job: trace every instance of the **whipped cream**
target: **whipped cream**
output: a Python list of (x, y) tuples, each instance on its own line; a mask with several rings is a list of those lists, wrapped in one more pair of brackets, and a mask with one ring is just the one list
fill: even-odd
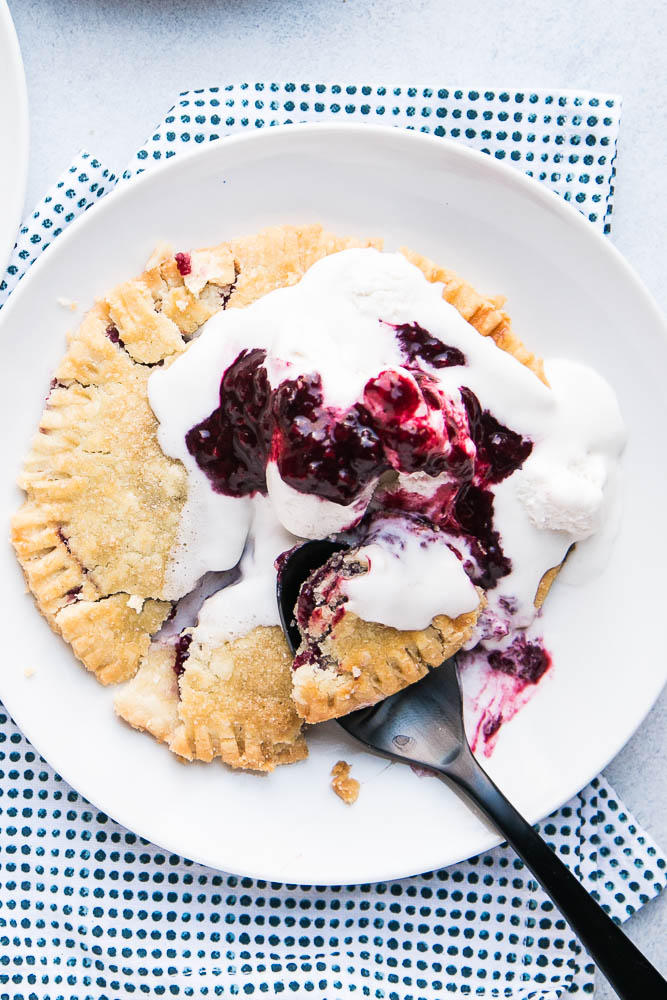
[(461, 560), (438, 533), (400, 518), (378, 518), (366, 542), (358, 551), (359, 560), (368, 562), (368, 572), (344, 581), (340, 589), (348, 599), (346, 608), (363, 619), (403, 630), (425, 629), (437, 615), (447, 615), (453, 619), (476, 608), (479, 603), (479, 596), (464, 568)]
[(304, 539), (316, 539), (344, 531), (357, 523), (366, 511), (373, 492), (373, 483), (364, 489), (358, 498), (348, 505), (343, 505), (312, 494), (302, 493), (282, 481), (277, 464), (271, 460), (266, 468), (267, 490), (276, 515), (285, 528)]
[[(473, 328), (442, 297), (442, 286), (430, 282), (401, 255), (360, 248), (331, 255), (314, 264), (297, 285), (276, 290), (244, 309), (222, 311), (208, 321), (197, 339), (168, 367), (156, 369), (149, 380), (149, 400), (159, 422), (159, 440), (164, 453), (183, 462), (188, 473), (188, 495), (168, 569), (164, 596), (174, 600), (189, 592), (204, 573), (240, 566), (241, 581), (205, 601), (198, 625), (209, 641), (242, 633), (254, 624), (278, 624), (273, 559), (301, 538), (317, 538), (355, 527), (371, 502), (440, 520), (439, 541), (424, 544), (406, 528), (400, 542), (380, 532), (365, 548), (372, 567), (366, 577), (346, 582), (350, 608), (364, 618), (404, 629), (422, 629), (438, 612), (456, 616), (477, 606), (477, 592), (470, 579), (480, 570), (471, 538), (443, 527), (443, 513), (460, 483), (447, 464), (449, 457), (473, 461), (477, 450), (470, 431), (465, 391), (475, 394), (480, 406), (530, 454), (511, 473), (484, 481), (498, 542), (510, 568), (488, 588), (486, 618), (525, 626), (535, 617), (534, 597), (543, 572), (561, 562), (571, 545), (589, 537), (603, 525), (625, 432), (614, 394), (602, 378), (584, 365), (555, 360), (546, 364), (547, 386), (523, 365)], [(351, 411), (381, 436), (384, 462), (346, 503), (318, 494), (317, 488), (299, 489), (298, 479), (286, 483), (280, 443), (266, 454), (266, 495), (230, 495), (216, 490), (185, 441), (194, 428), (205, 440), (209, 418), (221, 404), (221, 379), (245, 352), (265, 352), (260, 360), (271, 393), (317, 375), (323, 404), (340, 415), (340, 428)], [(417, 427), (415, 440), (429, 439), (447, 460), (430, 470), (403, 468), (401, 428)], [(421, 398), (406, 420), (398, 415), (393, 424), (387, 406), (412, 395)], [(428, 346), (415, 356), (405, 349), (398, 331), (417, 330)], [(451, 353), (450, 361), (437, 360), (439, 341)], [(306, 418), (295, 412), (281, 434)], [(339, 434), (337, 418), (325, 433)], [(486, 643), (500, 630), (487, 629)], [(392, 483), (383, 483), (390, 466)]]

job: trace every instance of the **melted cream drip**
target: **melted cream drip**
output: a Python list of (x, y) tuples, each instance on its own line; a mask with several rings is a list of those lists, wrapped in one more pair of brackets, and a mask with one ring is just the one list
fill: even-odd
[(241, 577), (239, 581), (214, 594), (205, 601), (199, 614), (195, 636), (197, 641), (216, 646), (222, 641), (231, 641), (244, 635), (257, 626), (279, 625), (276, 588), (277, 578), (274, 562), (278, 556), (298, 543), (299, 539), (287, 532), (276, 518), (270, 502), (265, 496), (257, 495), (252, 499), (253, 515), (246, 545), (240, 564)]

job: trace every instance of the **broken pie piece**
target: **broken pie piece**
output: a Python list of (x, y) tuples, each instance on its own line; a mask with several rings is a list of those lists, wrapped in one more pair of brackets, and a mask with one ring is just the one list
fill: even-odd
[(405, 631), (365, 620), (346, 608), (347, 599), (343, 592), (343, 583), (368, 571), (368, 566), (355, 550), (333, 554), (323, 566), (314, 571), (302, 586), (295, 609), (295, 618), (303, 640), (294, 659), (292, 679), (294, 701), (300, 716), (308, 723), (321, 722), (376, 703), (415, 682), (456, 653), (471, 636), (483, 605), (482, 599), (477, 609), (454, 618), (438, 614), (425, 630)]
[(148, 731), (181, 757), (209, 762), (218, 757), (231, 767), (270, 772), (277, 764), (290, 763), (303, 759), (307, 754), (301, 719), (297, 715), (291, 696), (291, 657), (281, 630), (276, 627), (255, 629), (247, 635), (214, 649), (194, 642), (180, 644), (181, 653), (171, 644), (154, 644), (133, 679), (120, 690), (114, 702), (117, 714), (135, 728)]

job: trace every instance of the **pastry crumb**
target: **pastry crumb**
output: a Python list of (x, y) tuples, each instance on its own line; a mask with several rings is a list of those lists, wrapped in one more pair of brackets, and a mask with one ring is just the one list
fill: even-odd
[(359, 781), (350, 777), (351, 765), (345, 761), (340, 760), (333, 767), (331, 773), (332, 779), (331, 786), (336, 795), (344, 802), (349, 805), (353, 804), (358, 798), (360, 787)]
[(36, 671), (34, 667), (28, 667), (24, 669), (24, 675), (26, 678), (30, 678), (35, 675)]
[(62, 307), (68, 309), (74, 313), (77, 309), (79, 303), (66, 297), (57, 297), (57, 304)]
[(127, 600), (127, 606), (135, 610), (139, 614), (143, 610), (144, 600), (142, 597), (135, 595), (130, 595)]

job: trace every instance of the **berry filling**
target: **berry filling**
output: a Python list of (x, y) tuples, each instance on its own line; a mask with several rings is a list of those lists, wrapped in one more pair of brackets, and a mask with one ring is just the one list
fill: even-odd
[(525, 636), (521, 635), (516, 637), (507, 649), (491, 651), (488, 655), (488, 663), (492, 669), (510, 675), (527, 684), (536, 684), (550, 667), (551, 663), (551, 656), (539, 642), (528, 642)]
[(344, 505), (351, 503), (388, 465), (381, 442), (370, 415), (364, 406), (358, 402), (345, 411), (324, 405), (320, 374), (307, 374), (281, 384), (274, 393), (272, 413), (275, 428), (273, 450), (281, 477), (286, 484), (303, 493), (311, 493)]
[(192, 269), (191, 261), (191, 257), (189, 253), (179, 253), (181, 252), (175, 254), (174, 258), (180, 275), (184, 277), (190, 274)]
[(476, 446), (476, 461), (475, 474), (483, 484), (499, 483), (521, 467), (531, 453), (533, 446), (532, 442), (499, 423), (488, 410), (483, 410), (475, 394), (468, 387), (461, 387), (460, 391), (467, 414), (469, 433)]
[(466, 359), (463, 353), (457, 348), (445, 344), (415, 322), (407, 324), (392, 325), (408, 363), (408, 367), (412, 367), (420, 360), (437, 369), (466, 364)]
[(113, 343), (118, 345), (119, 347), (124, 348), (125, 347), (124, 343), (120, 337), (119, 331), (114, 324), (110, 324), (106, 329), (105, 333), (109, 340)]
[(184, 664), (189, 657), (189, 650), (192, 640), (192, 634), (186, 634), (179, 636), (175, 646), (175, 659), (173, 668), (177, 678), (181, 676), (185, 670)]
[(189, 430), (186, 435), (186, 446), (208, 478), (216, 491), (235, 497), (267, 492), (265, 471), (270, 449), (272, 430), (270, 415), (271, 392), (265, 367), (266, 352), (258, 348), (248, 351), (242, 351), (222, 377), (219, 393), (220, 405), (203, 421)]
[(368, 566), (355, 557), (354, 552), (336, 552), (322, 566), (313, 571), (302, 585), (295, 609), (295, 619), (301, 633), (303, 641), (293, 661), (294, 670), (309, 663), (324, 669), (335, 666), (335, 662), (323, 647), (344, 614), (347, 598), (340, 588), (343, 582), (368, 571)]
[[(389, 369), (368, 380), (361, 399), (345, 410), (325, 405), (321, 377), (318, 373), (302, 374), (271, 389), (265, 367), (266, 351), (255, 349), (241, 352), (222, 376), (219, 393), (220, 404), (209, 417), (186, 432), (186, 446), (217, 492), (237, 497), (266, 492), (266, 465), (270, 458), (276, 460), (282, 480), (293, 489), (344, 505), (350, 504), (374, 481), (391, 468), (405, 474), (420, 472), (432, 477), (446, 473), (463, 484), (473, 483), (483, 486), (500, 481), (517, 469), (530, 453), (532, 443), (499, 423), (479, 403), (471, 389), (461, 389), (462, 406), (444, 394), (433, 378), (419, 370), (410, 375)], [(463, 355), (432, 337), (415, 323), (398, 328), (398, 337), (411, 346), (410, 360), (423, 356), (433, 367), (465, 363)], [(482, 523), (489, 519), (478, 510), (477, 519)]]

